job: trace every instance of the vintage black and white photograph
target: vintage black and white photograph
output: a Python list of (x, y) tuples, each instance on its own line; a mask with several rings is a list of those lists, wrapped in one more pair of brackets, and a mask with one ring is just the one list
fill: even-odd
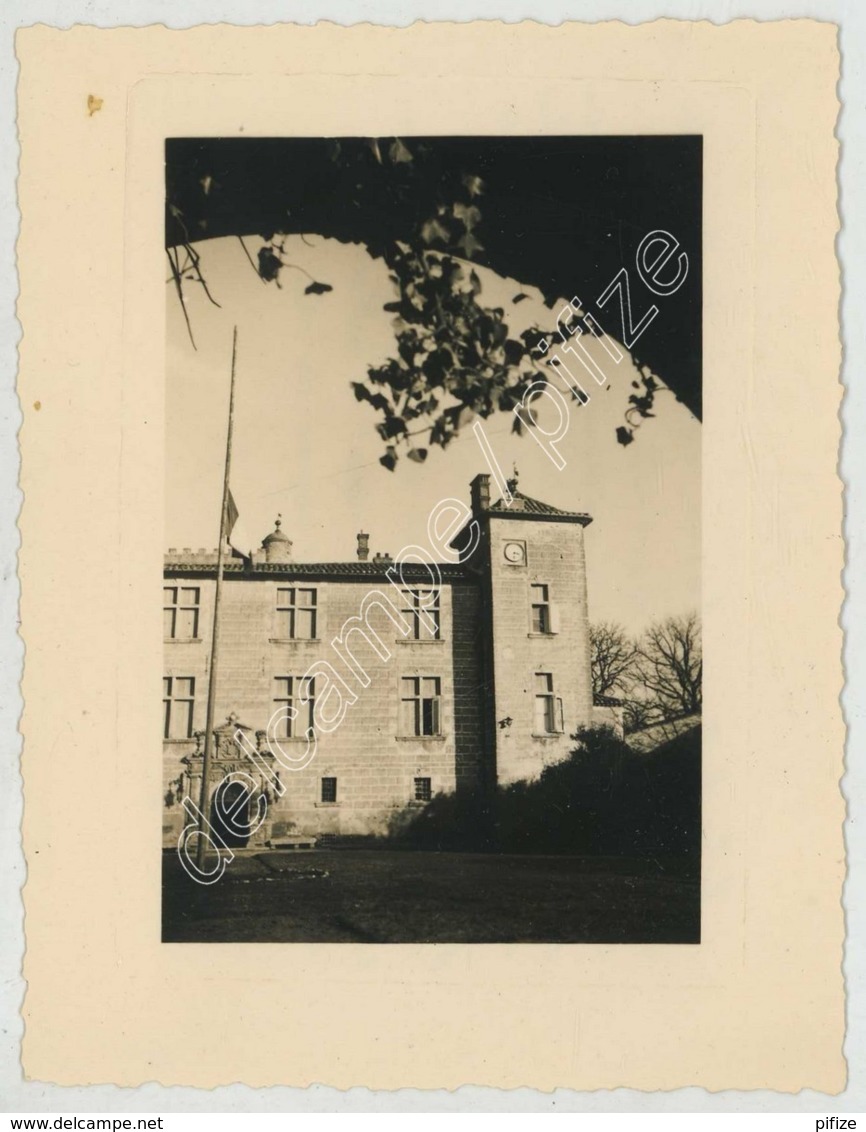
[(702, 138), (644, 135), (166, 139), (165, 509), (162, 794), (162, 936), (164, 942), (698, 944), (701, 940), (701, 710)]

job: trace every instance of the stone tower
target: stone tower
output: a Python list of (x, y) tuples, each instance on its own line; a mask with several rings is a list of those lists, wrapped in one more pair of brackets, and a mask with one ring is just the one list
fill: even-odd
[(471, 485), (472, 512), (482, 536), (476, 555), (484, 589), (488, 689), (489, 741), (493, 751), (495, 780), (500, 784), (536, 777), (545, 765), (563, 760), (575, 745), (569, 736), (592, 721), (592, 695), (584, 539), (584, 529), (592, 520), (588, 514), (561, 510), (519, 492), (515, 473), (506, 496), (491, 503), (489, 475), (477, 475)]

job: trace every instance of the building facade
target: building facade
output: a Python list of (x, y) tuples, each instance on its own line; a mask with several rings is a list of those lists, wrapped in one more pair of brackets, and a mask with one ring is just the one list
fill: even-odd
[[(359, 532), (353, 561), (316, 563), (294, 562), (291, 542), (278, 525), (251, 560), (231, 557), (225, 561), (214, 706), (217, 726), (209, 786), (212, 799), (230, 783), (242, 806), (245, 792), (268, 799), (267, 817), (255, 834), (254, 844), (324, 835), (384, 834), (440, 793), (489, 791), (497, 785), (537, 776), (544, 766), (567, 757), (575, 730), (593, 721), (584, 537), (591, 516), (551, 507), (517, 491), (516, 479), (508, 484), (510, 498), (491, 501), (489, 476), (479, 474), (471, 484), (471, 517), (452, 545), (475, 548), (459, 562), (425, 563), (369, 556), (368, 535)], [(168, 551), (164, 573), (164, 843), (172, 846), (191, 819), (182, 799), (199, 800), (217, 568), (217, 552)]]

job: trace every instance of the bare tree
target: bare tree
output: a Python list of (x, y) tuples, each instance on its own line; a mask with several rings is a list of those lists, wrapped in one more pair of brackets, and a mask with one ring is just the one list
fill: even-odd
[(668, 618), (651, 626), (644, 635), (638, 647), (638, 659), (636, 667), (639, 678), (664, 719), (701, 712), (702, 701), (702, 669), (701, 624), (699, 616), (693, 612), (686, 615)]
[(638, 685), (634, 690), (642, 694), (631, 694), (623, 702), (623, 723), (624, 733), (628, 735), (652, 726), (654, 722), (658, 722), (658, 713), (651, 701), (647, 699), (642, 688)]
[(623, 627), (613, 622), (604, 621), (590, 625), (592, 690), (595, 697), (627, 692), (634, 675), (638, 649)]

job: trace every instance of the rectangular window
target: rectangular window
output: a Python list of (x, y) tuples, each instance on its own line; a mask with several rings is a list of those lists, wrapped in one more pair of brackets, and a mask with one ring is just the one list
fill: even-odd
[(285, 639), (309, 640), (316, 639), (317, 625), (317, 590), (313, 588), (288, 587), (277, 589), (277, 637)]
[(321, 780), (321, 801), (324, 803), (337, 803), (337, 777), (323, 777)]
[(420, 802), (430, 802), (432, 795), (432, 785), (430, 777), (416, 777), (414, 780), (414, 800)]
[(531, 584), (531, 596), (532, 632), (539, 634), (549, 634), (551, 630), (551, 615), (548, 586), (544, 584)]
[(401, 682), (401, 734), (405, 736), (436, 736), (440, 734), (440, 720), (441, 686), (439, 677), (404, 677)]
[(557, 726), (556, 713), (556, 700), (553, 687), (553, 676), (549, 673), (535, 673), (534, 680), (535, 695), (534, 734), (551, 734), (556, 733), (560, 730)]
[(200, 587), (169, 586), (164, 588), (164, 637), (168, 639), (193, 639), (198, 638), (200, 597)]
[(404, 590), (402, 612), (412, 627), (410, 634), (410, 639), (421, 640), (440, 639), (441, 628), (440, 609), (440, 595), (438, 589), (418, 589)]
[(194, 677), (175, 677), (164, 677), (164, 739), (182, 739), (191, 738), (193, 734), (195, 683)]
[(315, 678), (296, 676), (275, 676), (274, 710), (276, 714), (274, 733), (277, 739), (282, 738), (305, 737), (309, 729), (314, 726), (315, 686)]

